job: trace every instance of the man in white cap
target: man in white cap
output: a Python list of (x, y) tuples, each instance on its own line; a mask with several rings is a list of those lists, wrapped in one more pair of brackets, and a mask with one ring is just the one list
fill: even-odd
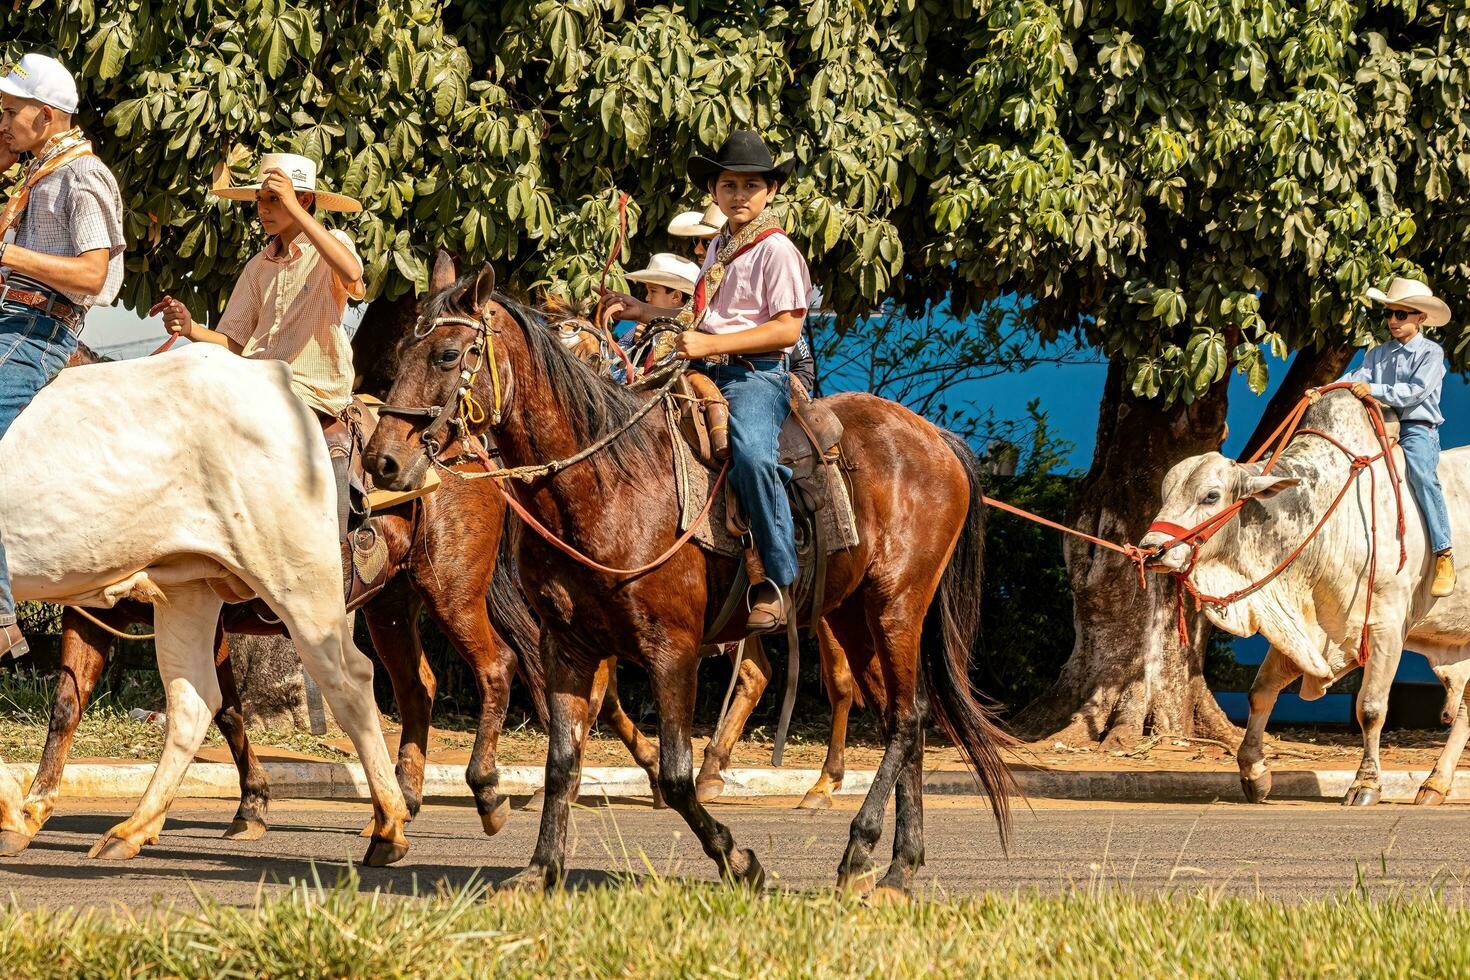
[[(29, 158), (21, 184), (0, 215), (0, 392), (0, 439), (39, 391), (57, 375), (75, 349), (87, 309), (113, 302), (122, 282), (125, 241), (121, 200), (116, 181), (71, 119), (78, 107), (78, 90), (69, 72), (53, 58), (34, 53), (25, 55), (0, 83), (0, 176), (9, 172), (24, 157)], [(18, 629), (3, 544), (0, 539), (0, 657), (28, 653), (27, 643)]]
[[(316, 413), (329, 444), (339, 492), (339, 530), (345, 540), (351, 515), (349, 483), (350, 432), (342, 416), (351, 404), (354, 372), (350, 342), (342, 326), (348, 301), (364, 299), (363, 266), (350, 236), (338, 229), (328, 230), (314, 215), (317, 210), (356, 212), (362, 209), (359, 201), (318, 187), (316, 162), (295, 153), (262, 153), (257, 179), (248, 185), (212, 187), (212, 195), (228, 200), (254, 202), (261, 226), (269, 238), (267, 245), (247, 262), (220, 317), (212, 328), (199, 324), (179, 300), (167, 295), (150, 310), (150, 315), (162, 314), (167, 331), (195, 342), (217, 344), (247, 358), (283, 360), (292, 368), (292, 390)], [(379, 583), (354, 581), (349, 568), (349, 603), (370, 592)]]
[(728, 220), (717, 204), (712, 204), (702, 212), (694, 211), (682, 212), (670, 221), (667, 227), (667, 234), (677, 237), (695, 238), (694, 251), (697, 260), (703, 263), (708, 245), (725, 227)]
[(1435, 561), (1431, 595), (1442, 598), (1452, 594), (1456, 580), (1449, 518), (1437, 472), (1440, 453), (1439, 427), (1445, 419), (1439, 409), (1446, 364), (1442, 347), (1422, 334), (1423, 326), (1438, 327), (1449, 322), (1450, 308), (1421, 281), (1402, 277), (1393, 279), (1387, 291), (1367, 289), (1367, 298), (1384, 306), (1390, 341), (1367, 350), (1362, 365), (1339, 380), (1352, 382), (1352, 391), (1358, 398), (1372, 398), (1396, 411), (1400, 420), (1399, 443), (1405, 456), (1409, 486), (1426, 524)]

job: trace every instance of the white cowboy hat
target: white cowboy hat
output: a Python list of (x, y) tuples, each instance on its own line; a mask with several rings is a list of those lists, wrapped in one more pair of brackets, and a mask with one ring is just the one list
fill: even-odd
[(629, 281), (658, 284), (691, 295), (700, 274), (700, 267), (692, 262), (670, 253), (656, 253), (651, 257), (647, 268), (627, 274), (625, 278)]
[(690, 211), (681, 213), (669, 222), (667, 229), (668, 234), (681, 237), (693, 237), (702, 238), (717, 235), (724, 227), (728, 219), (717, 205), (712, 204), (702, 212)]
[(266, 153), (261, 155), (257, 177), (253, 183), (241, 185), (214, 187), (211, 192), (216, 196), (228, 200), (253, 202), (263, 183), (265, 172), (271, 169), (278, 169), (285, 173), (296, 191), (315, 194), (316, 206), (321, 209), (343, 212), (357, 212), (362, 210), (362, 203), (350, 197), (317, 188), (317, 163), (306, 156), (287, 153)]
[(1452, 313), (1444, 301), (1434, 296), (1428, 285), (1418, 280), (1395, 276), (1386, 292), (1373, 288), (1365, 291), (1368, 298), (1381, 304), (1407, 307), (1426, 313), (1425, 325), (1440, 326), (1447, 324)]

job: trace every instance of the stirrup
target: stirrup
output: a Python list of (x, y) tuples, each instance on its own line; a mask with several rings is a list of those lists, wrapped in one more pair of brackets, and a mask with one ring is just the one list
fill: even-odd
[(747, 591), (746, 601), (748, 614), (746, 625), (747, 631), (751, 633), (766, 633), (775, 632), (785, 628), (793, 613), (793, 600), (788, 588), (773, 585), (777, 594), (775, 602), (776, 610), (769, 609), (772, 603), (768, 601), (752, 604), (751, 597), (756, 586), (751, 586)]
[(0, 661), (7, 656), (18, 659), (29, 654), (30, 650), (27, 639), (18, 624), (7, 624), (0, 627)]

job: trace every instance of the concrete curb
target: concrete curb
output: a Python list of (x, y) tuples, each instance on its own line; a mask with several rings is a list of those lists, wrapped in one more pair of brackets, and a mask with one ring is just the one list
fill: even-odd
[[(1156, 772), (1017, 770), (1014, 774), (1023, 792), (1030, 798), (1130, 802), (1243, 802), (1238, 776), (1233, 772), (1160, 771)], [(265, 762), (273, 798), (368, 800), (368, 786), (358, 762)], [(66, 767), (61, 793), (69, 797), (131, 799), (142, 795), (154, 771), (153, 763), (81, 764)], [(818, 769), (739, 768), (726, 771), (725, 798), (801, 797), (816, 781)], [(1337, 800), (1344, 795), (1357, 773), (1349, 770), (1283, 770), (1273, 772), (1272, 799)], [(583, 771), (582, 797), (637, 797), (650, 795), (646, 775), (637, 767), (591, 767)], [(182, 797), (234, 799), (238, 796), (238, 778), (233, 765), (197, 762), (190, 765), (179, 791)], [(461, 767), (431, 763), (425, 767), (424, 796), (433, 799), (471, 799)], [(935, 770), (925, 775), (925, 791), (936, 795), (973, 795), (979, 791), (969, 772)], [(543, 769), (539, 766), (507, 766), (500, 769), (500, 789), (511, 795), (530, 795), (542, 787)], [(1411, 801), (1429, 771), (1387, 771), (1382, 774), (1382, 799)], [(872, 783), (873, 771), (848, 771), (838, 795), (865, 794)], [(26, 786), (37, 769), (34, 764), (10, 764), (10, 772)], [(1470, 796), (1470, 771), (1457, 772), (1452, 796)]]

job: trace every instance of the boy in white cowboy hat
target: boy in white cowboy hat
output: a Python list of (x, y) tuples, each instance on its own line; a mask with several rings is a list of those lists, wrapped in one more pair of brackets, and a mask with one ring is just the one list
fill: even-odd
[[(354, 199), (318, 188), (316, 163), (305, 156), (286, 153), (262, 154), (258, 177), (252, 184), (212, 188), (213, 195), (231, 201), (255, 201), (260, 224), (270, 239), (265, 247), (248, 261), (218, 322), (211, 328), (199, 324), (179, 300), (167, 295), (150, 310), (150, 315), (162, 314), (168, 331), (196, 342), (219, 344), (244, 357), (279, 359), (291, 365), (293, 390), (316, 412), (325, 432), (340, 426), (340, 417), (351, 404), (354, 373), (350, 343), (341, 326), (347, 302), (364, 298), (363, 267), (351, 239), (342, 230), (327, 230), (312, 213), (316, 210), (359, 212), (362, 205)], [(333, 445), (333, 463), (339, 486), (339, 518), (344, 538), (351, 508), (346, 485), (349, 461), (339, 446)]]
[[(0, 214), (0, 398), (0, 438), (40, 390), (55, 378), (76, 348), (87, 309), (112, 303), (122, 283), (125, 242), (121, 200), (116, 180), (72, 119), (79, 106), (78, 88), (68, 70), (52, 57), (27, 53), (0, 83), (0, 176), (11, 170), (24, 154), (31, 157), (19, 187)], [(29, 648), (18, 627), (3, 546), (0, 540), (0, 657), (25, 655)]]
[(653, 306), (680, 309), (692, 296), (701, 269), (694, 263), (671, 253), (656, 253), (651, 256), (647, 267), (627, 274), (625, 278), (629, 281), (644, 284), (645, 301)]
[(687, 166), (692, 183), (710, 192), (728, 223), (708, 252), (692, 301), (681, 310), (657, 307), (622, 294), (605, 294), (609, 309), (644, 324), (656, 316), (676, 316), (685, 329), (676, 342), (676, 356), (692, 361), (715, 381), (728, 401), (730, 410), (731, 480), (746, 512), (767, 580), (751, 586), (747, 630), (758, 633), (781, 629), (792, 613), (790, 588), (798, 572), (792, 515), (777, 462), (777, 438), (790, 406), (787, 379), (790, 352), (799, 339), (812, 285), (803, 255), (785, 234), (769, 205), (794, 168), (794, 159), (777, 163), (757, 132), (745, 130), (732, 133), (712, 159), (696, 155)]
[(1437, 598), (1451, 595), (1456, 581), (1449, 518), (1437, 472), (1440, 450), (1438, 427), (1445, 421), (1439, 406), (1446, 368), (1442, 347), (1422, 334), (1422, 326), (1441, 327), (1450, 321), (1450, 308), (1421, 281), (1400, 277), (1393, 279), (1387, 291), (1367, 289), (1366, 297), (1384, 306), (1390, 341), (1367, 350), (1361, 367), (1339, 380), (1352, 382), (1352, 392), (1359, 398), (1370, 398), (1395, 409), (1400, 420), (1399, 443), (1406, 459), (1408, 483), (1426, 523), (1435, 565), (1431, 594)]

